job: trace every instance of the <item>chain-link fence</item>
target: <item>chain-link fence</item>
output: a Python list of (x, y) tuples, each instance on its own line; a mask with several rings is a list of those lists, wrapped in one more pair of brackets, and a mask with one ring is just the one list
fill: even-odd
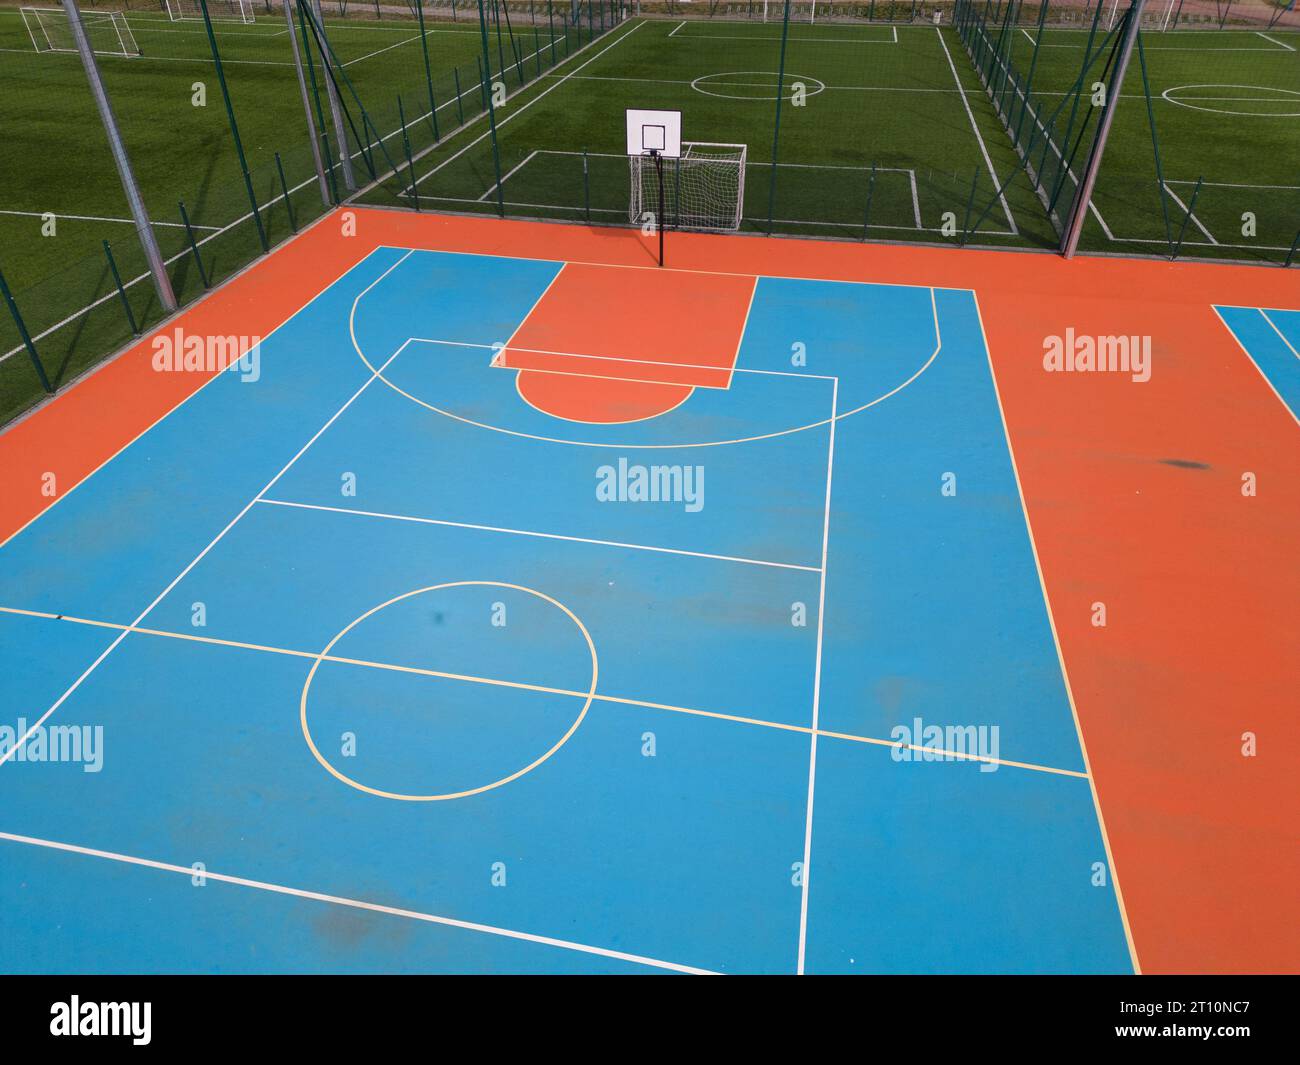
[[(625, 227), (644, 223), (647, 205), (625, 147), (624, 111), (633, 107), (681, 111), (688, 160), (667, 164), (664, 221), (821, 238), (1057, 250), (1078, 217), (1079, 251), (1294, 263), (1300, 226), (1300, 17), (1293, 3), (1268, 0), (703, 0), (560, 0), (310, 0), (208, 0), (206, 22), (200, 0), (111, 0), (82, 6), (100, 72), (176, 297), (185, 304), (339, 202)], [(10, 292), (0, 316), (0, 420), (14, 415), (58, 387), (164, 315), (81, 60), (66, 44), (67, 13), (53, 0), (41, 16), (0, 1), (0, 267)]]

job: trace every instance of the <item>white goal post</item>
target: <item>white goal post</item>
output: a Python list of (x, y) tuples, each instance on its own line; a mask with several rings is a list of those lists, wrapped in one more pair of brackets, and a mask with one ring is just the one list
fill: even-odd
[[(231, 22), (254, 23), (255, 19), (251, 0), (208, 0), (208, 8), (209, 18), (215, 22)], [(168, 16), (171, 21), (202, 21), (203, 15), (199, 0), (164, 0)]]
[[(664, 186), (665, 223), (676, 228), (714, 230), (737, 230), (743, 215), (747, 145), (682, 141), (680, 158), (662, 158)], [(640, 224), (648, 213), (656, 213), (658, 205), (658, 181), (655, 158), (648, 154), (631, 154), (629, 222)]]
[[(82, 11), (81, 21), (91, 48), (95, 54), (137, 57), (141, 54), (125, 17), (117, 12)], [(65, 52), (76, 53), (77, 49), (68, 15), (63, 8), (20, 7), (20, 12), (34, 47), (39, 52)]]

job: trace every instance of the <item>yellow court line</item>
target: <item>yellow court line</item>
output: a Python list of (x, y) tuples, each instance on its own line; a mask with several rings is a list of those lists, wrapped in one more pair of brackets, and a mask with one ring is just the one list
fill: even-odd
[[(61, 621), (131, 633), (360, 667), (585, 699), (587, 692), (501, 679), (456, 673), (226, 639), (142, 627), (40, 611), (0, 606), (0, 613)], [(811, 727), (728, 713), (598, 693), (592, 695), (593, 701), (683, 714), (796, 733), (884, 747), (892, 747), (954, 760), (973, 761), (1088, 780), (1087, 772), (968, 753), (886, 739)]]

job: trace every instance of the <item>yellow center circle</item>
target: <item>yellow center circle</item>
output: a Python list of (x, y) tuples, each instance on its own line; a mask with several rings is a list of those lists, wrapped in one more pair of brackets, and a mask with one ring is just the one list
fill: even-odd
[[(462, 798), (488, 791), (509, 783), (532, 771), (553, 756), (572, 736), (585, 718), (593, 700), (598, 678), (598, 658), (590, 633), (580, 619), (564, 604), (542, 592), (517, 584), (493, 581), (458, 581), (420, 588), (393, 598), (372, 608), (358, 617), (336, 634), (315, 658), (304, 684), (300, 700), (300, 719), (302, 731), (307, 744), (317, 762), (339, 781), (367, 794), (394, 800), (418, 802), (438, 801)], [(456, 792), (433, 794), (410, 794), (391, 792), (371, 787), (349, 777), (332, 764), (320, 751), (313, 738), (308, 720), (308, 698), (315, 675), (321, 663), (328, 660), (335, 645), (354, 628), (380, 611), (412, 597), (432, 592), (461, 587), (486, 587), (506, 589), (531, 595), (557, 608), (571, 620), (585, 640), (591, 659), (591, 678), (582, 708), (565, 733), (544, 753), (527, 765), (499, 779), (477, 787)]]

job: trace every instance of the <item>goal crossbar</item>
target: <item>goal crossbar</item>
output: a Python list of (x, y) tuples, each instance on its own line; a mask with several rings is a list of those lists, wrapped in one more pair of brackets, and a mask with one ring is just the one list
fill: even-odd
[[(81, 23), (92, 51), (98, 55), (113, 55), (125, 57), (139, 57), (141, 53), (124, 15), (118, 12), (90, 12), (82, 11)], [(20, 13), (34, 48), (39, 52), (77, 52), (76, 43), (71, 24), (65, 8), (20, 7)]]
[[(675, 228), (713, 230), (734, 230), (739, 228), (743, 214), (747, 145), (707, 142), (683, 142), (681, 157), (662, 159), (666, 224)], [(658, 209), (658, 178), (655, 160), (650, 154), (629, 155), (630, 181), (629, 221), (638, 224)]]
[[(208, 11), (210, 20), (214, 22), (236, 22), (250, 24), (255, 22), (251, 0), (208, 0)], [(165, 6), (170, 21), (202, 21), (203, 15), (199, 0), (165, 0)]]

